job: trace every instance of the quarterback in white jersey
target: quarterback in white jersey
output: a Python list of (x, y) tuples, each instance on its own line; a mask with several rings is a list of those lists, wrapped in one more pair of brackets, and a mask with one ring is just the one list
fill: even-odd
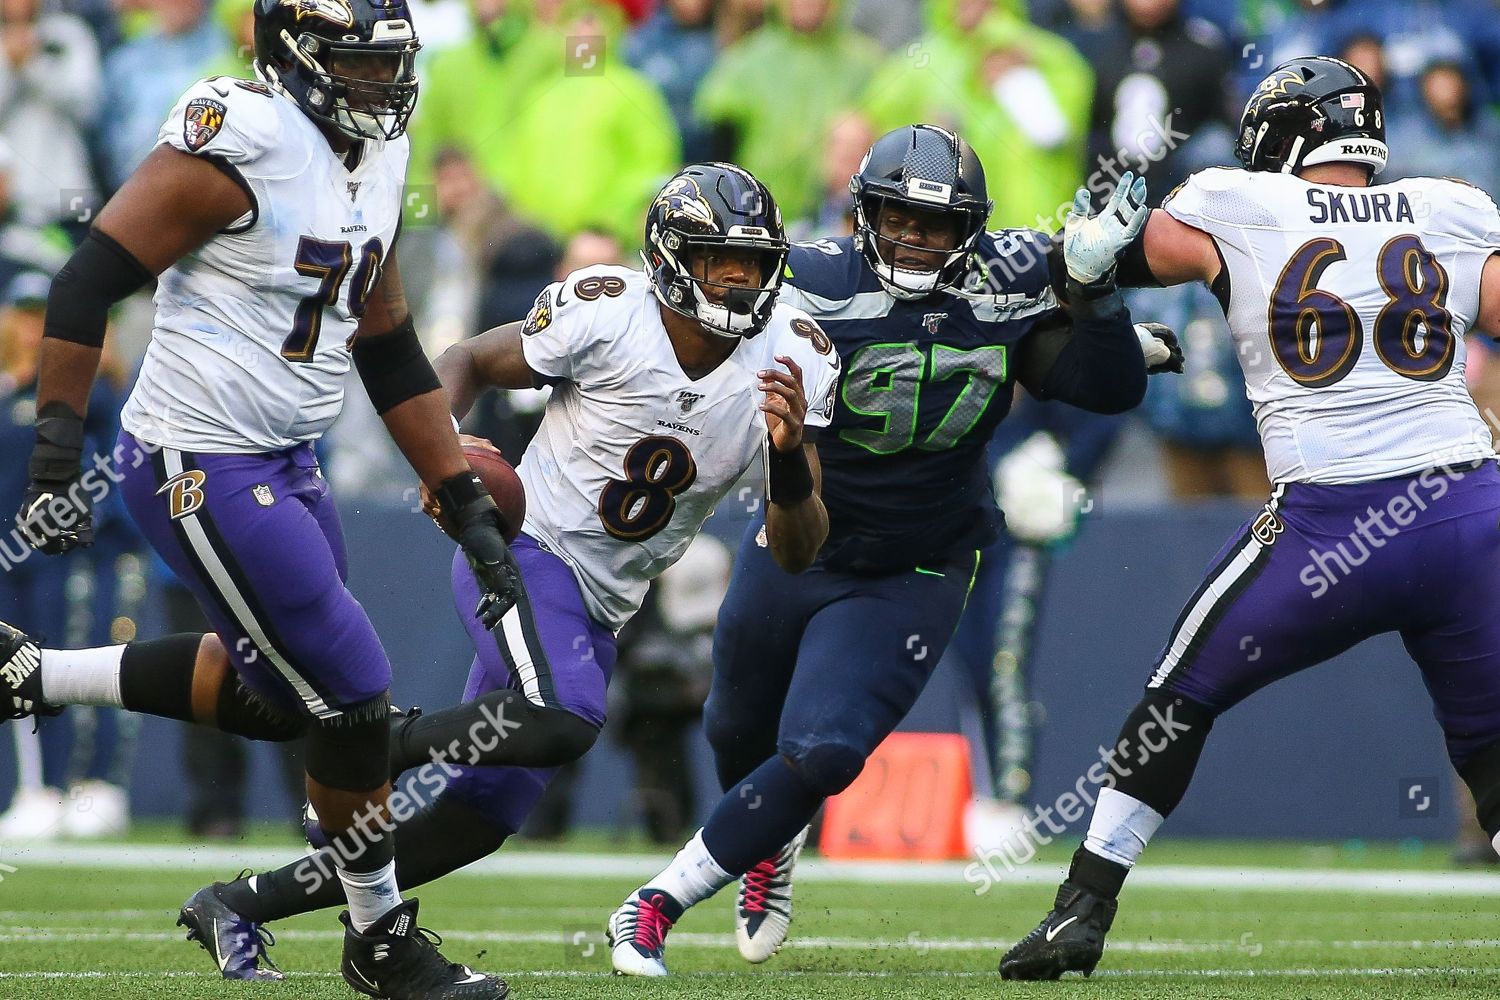
[[(454, 602), (476, 650), (462, 705), (404, 718), (392, 742), (392, 771), (443, 762), (433, 803), (396, 826), (402, 880), (432, 880), (490, 854), (522, 826), (557, 767), (585, 755), (605, 721), (606, 685), (616, 660), (615, 631), (637, 611), (651, 581), (682, 555), (711, 512), (747, 471), (765, 462), (768, 546), (781, 566), (792, 573), (810, 566), (827, 533), (813, 433), (827, 423), (840, 365), (832, 343), (806, 314), (777, 302), (788, 245), (771, 193), (750, 174), (730, 164), (698, 164), (674, 176), (652, 204), (645, 226), (645, 272), (614, 266), (586, 267), (545, 288), (526, 317), (454, 346), (436, 364), (456, 418), (465, 416), (483, 389), (553, 386), (543, 423), (518, 466), (527, 496), (527, 519), (511, 547), (525, 587), (493, 633), (472, 617), (480, 587), (466, 559), (454, 557)], [(337, 903), (326, 887), (303, 888), (300, 862), (227, 885), (240, 917), (260, 924)], [(447, 513), (442, 498), (428, 498), (431, 514)]]
[(1252, 94), (1241, 121), (1237, 151), (1244, 170), (1215, 168), (1193, 175), (1154, 212), (1120, 277), (1125, 284), (1207, 282), (1226, 310), (1275, 485), (1269, 503), (1214, 557), (1205, 580), (1184, 606), (1147, 682), (1145, 696), (1127, 718), (1115, 751), (1133, 767), (1099, 793), (1087, 836), (1047, 918), (1001, 960), (1004, 978), (1053, 980), (1070, 969), (1090, 973), (1100, 959), (1124, 880), (1151, 836), (1182, 799), (1215, 718), (1270, 682), (1327, 660), (1374, 635), (1397, 631), (1424, 676), (1451, 761), (1475, 796), (1479, 821), (1500, 851), (1500, 623), (1492, 609), (1500, 583), (1500, 485), (1490, 431), (1464, 386), (1466, 333), (1500, 334), (1500, 213), (1486, 194), (1460, 181), (1419, 178), (1376, 184), (1387, 157), (1381, 92), (1361, 71), (1336, 59), (1309, 56), (1278, 66)]
[(650, 582), (681, 556), (721, 498), (761, 457), (768, 445), (758, 394), (752, 391), (758, 372), (778, 367), (778, 356), (792, 359), (802, 373), (808, 405), (805, 427), (827, 426), (839, 369), (838, 359), (807, 314), (788, 305), (777, 305), (760, 335), (740, 341), (721, 365), (695, 379), (686, 374), (667, 333), (651, 280), (638, 269), (601, 265), (578, 271), (544, 290), (520, 331), (520, 346), (528, 366), (553, 387), (543, 421), (518, 470), (529, 498), (524, 531), (559, 554), (577, 574), (591, 616), (615, 631), (639, 608)]
[[(391, 665), (365, 612), (346, 586), (347, 556), (337, 515), (311, 446), (339, 413), (344, 377), (353, 365), (398, 446), (449, 514), (483, 599), (470, 614), (492, 625), (516, 598), (520, 580), (494, 503), (463, 455), (442, 388), (413, 328), (395, 257), (408, 147), (404, 132), (418, 92), (413, 61), (419, 46), (405, 0), (255, 0), (256, 82), (217, 77), (193, 85), (170, 113), (155, 148), (116, 194), (52, 285), (40, 364), (36, 446), (19, 523), (35, 546), (53, 555), (92, 542), (90, 502), (115, 485), (144, 536), (198, 600), (214, 631), (80, 651), (41, 650), (19, 629), (0, 623), (0, 720), (59, 711), (65, 704), (103, 704), (213, 726), (256, 739), (307, 739), (307, 788), (324, 834), (338, 849), (323, 882), (349, 904), (341, 972), (355, 990), (395, 1000), (501, 1000), (506, 983), (447, 962), (417, 929), (416, 900), (403, 901), (396, 881), (395, 840), (388, 821)], [(97, 368), (110, 306), (157, 279), (155, 332), (114, 453), (82, 472), (82, 417)], [(264, 946), (253, 919), (216, 885), (189, 898), (178, 920), (215, 960), (225, 979), (282, 979), (260, 962)]]

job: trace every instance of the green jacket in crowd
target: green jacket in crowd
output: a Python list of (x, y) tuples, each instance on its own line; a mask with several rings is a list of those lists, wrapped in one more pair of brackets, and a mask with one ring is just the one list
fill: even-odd
[[(434, 155), (447, 146), (465, 151), (512, 209), (564, 240), (584, 228), (600, 228), (620, 238), (628, 249), (640, 245), (644, 210), (660, 185), (679, 166), (679, 140), (665, 100), (655, 86), (617, 57), (623, 42), (623, 19), (614, 5), (579, 2), (567, 5), (557, 27), (535, 23), (526, 1), (513, 0), (506, 14), (487, 30), (479, 29), (474, 39), (436, 55), (427, 70), (412, 130), (414, 149), (414, 182), (429, 176)], [(570, 28), (583, 13), (595, 14), (600, 46)]]
[(820, 202), (820, 172), (824, 139), (836, 113), (858, 109), (859, 99), (881, 62), (881, 51), (873, 41), (842, 26), (838, 0), (833, 0), (823, 26), (810, 33), (795, 32), (772, 11), (766, 24), (727, 49), (700, 86), (696, 101), (699, 116), (707, 122), (733, 128), (738, 137), (736, 160), (768, 186), (787, 220), (815, 214)]
[[(1065, 39), (1029, 24), (1016, 2), (1002, 3), (971, 32), (960, 34), (954, 23), (958, 0), (927, 0), (928, 31), (904, 51), (891, 57), (865, 94), (863, 108), (877, 134), (914, 122), (930, 122), (954, 129), (974, 147), (985, 169), (988, 189), (995, 206), (990, 226), (1060, 228), (1065, 210), (1084, 175), (1083, 162), (1094, 77), (1088, 63)], [(1067, 124), (1066, 138), (1050, 148), (1040, 148), (1022, 132), (1008, 112), (1000, 106), (981, 75), (985, 56), (1003, 50), (1017, 51), (1042, 74)]]

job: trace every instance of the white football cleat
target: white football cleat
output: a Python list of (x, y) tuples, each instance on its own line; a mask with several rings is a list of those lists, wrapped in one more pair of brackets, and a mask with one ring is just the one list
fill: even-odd
[(103, 839), (123, 836), (129, 830), (129, 810), (128, 795), (123, 788), (102, 780), (93, 779), (74, 784), (64, 804), (63, 831), (69, 838), (84, 839)]
[(792, 871), (809, 835), (809, 828), (804, 828), (785, 848), (775, 856), (759, 863), (741, 878), (735, 909), (735, 935), (739, 953), (750, 963), (763, 963), (776, 954), (786, 940), (792, 915)]
[(620, 975), (662, 977), (669, 975), (664, 959), (664, 944), (666, 935), (683, 911), (683, 907), (667, 894), (651, 887), (645, 887), (632, 894), (609, 918), (606, 931), (611, 950), (611, 960), (615, 972)]
[(9, 808), (0, 818), (0, 840), (31, 841), (53, 841), (63, 835), (65, 806), (63, 794), (55, 788), (18, 788)]

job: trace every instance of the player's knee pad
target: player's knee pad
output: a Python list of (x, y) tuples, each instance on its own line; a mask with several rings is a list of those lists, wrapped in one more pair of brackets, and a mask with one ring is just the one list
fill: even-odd
[(1110, 769), (1115, 778), (1114, 788), (1144, 803), (1163, 816), (1168, 816), (1180, 802), (1188, 787), (1217, 712), (1180, 694), (1151, 688), (1130, 713), (1111, 752)]
[(864, 752), (853, 745), (834, 741), (824, 741), (815, 743), (786, 756), (793, 769), (813, 792), (825, 798), (842, 792), (856, 779), (863, 769), (866, 759)]
[(1477, 817), (1484, 830), (1493, 838), (1500, 836), (1500, 741), (1496, 741), (1467, 757), (1458, 768), (1460, 775), (1468, 786), (1475, 800)]
[(341, 791), (363, 792), (378, 789), (390, 780), (389, 751), (390, 708), (387, 696), (382, 694), (375, 698), (344, 708), (337, 717), (313, 720), (308, 728), (306, 754), (306, 770), (309, 777), (325, 787)]

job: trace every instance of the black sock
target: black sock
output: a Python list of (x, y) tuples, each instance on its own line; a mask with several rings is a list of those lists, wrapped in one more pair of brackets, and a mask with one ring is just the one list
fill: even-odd
[(1182, 696), (1161, 690), (1149, 690), (1126, 719), (1115, 745), (1114, 758), (1119, 768), (1114, 787), (1148, 806), (1164, 817), (1169, 817), (1186, 793), (1216, 716), (1209, 708)]
[(1117, 897), (1130, 870), (1122, 864), (1094, 854), (1081, 845), (1074, 853), (1068, 876), (1068, 880), (1095, 894), (1113, 899)]
[(120, 690), (123, 707), (130, 711), (193, 723), (192, 698), (193, 681), (198, 652), (204, 636), (200, 633), (183, 633), (158, 639), (134, 641), (126, 645), (120, 661)]
[(479, 696), (476, 700), (446, 709), (393, 720), (391, 740), (391, 761), (393, 774), (431, 762), (436, 758), (453, 765), (553, 767), (571, 763), (584, 755), (597, 739), (598, 729), (588, 721), (565, 710), (539, 707), (515, 690), (501, 689)]
[[(470, 807), (445, 796), (425, 806), (405, 822), (396, 823), (396, 871), (398, 884), (405, 890), (419, 886), (494, 853), (512, 832), (496, 826)], [(345, 904), (345, 892), (335, 873), (333, 851), (325, 849), (275, 871), (260, 874), (252, 878), (240, 878), (221, 887), (218, 893), (227, 905), (254, 922), (262, 923)]]
[[(120, 689), (122, 706), (129, 711), (188, 722), (197, 722), (193, 709), (193, 692), (198, 654), (203, 640), (203, 633), (181, 633), (157, 639), (135, 641), (126, 645), (120, 660)], [(249, 690), (232, 670), (221, 683), (216, 702), (216, 723), (214, 728), (251, 739), (280, 742), (297, 738), (305, 732), (305, 720), (283, 711)]]

